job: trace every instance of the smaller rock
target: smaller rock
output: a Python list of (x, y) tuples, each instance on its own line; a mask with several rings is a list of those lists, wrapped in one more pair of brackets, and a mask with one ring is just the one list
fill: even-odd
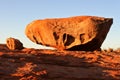
[(13, 38), (9, 37), (11, 38), (7, 38), (6, 43), (7, 47), (11, 50), (20, 50), (24, 48), (22, 43), (17, 39)]

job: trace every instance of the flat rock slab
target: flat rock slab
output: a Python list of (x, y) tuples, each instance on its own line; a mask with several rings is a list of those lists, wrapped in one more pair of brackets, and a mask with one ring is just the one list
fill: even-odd
[(102, 52), (96, 51), (92, 52), (78, 51), (65, 51), (59, 52), (61, 51), (44, 50), (26, 49), (25, 49), (21, 51), (0, 51), (0, 79), (3, 80), (99, 80), (119, 80), (120, 78), (120, 53), (118, 52)]

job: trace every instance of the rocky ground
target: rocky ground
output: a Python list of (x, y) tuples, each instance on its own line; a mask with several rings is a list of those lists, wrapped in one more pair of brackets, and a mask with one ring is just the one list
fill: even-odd
[(7, 49), (7, 47), (3, 44), (1, 44), (0, 47), (0, 80), (119, 80), (120, 78), (120, 52), (118, 51), (96, 51), (92, 52), (88, 51), (89, 52), (81, 51), (62, 51), (48, 50), (30, 49), (16, 50), (12, 51)]

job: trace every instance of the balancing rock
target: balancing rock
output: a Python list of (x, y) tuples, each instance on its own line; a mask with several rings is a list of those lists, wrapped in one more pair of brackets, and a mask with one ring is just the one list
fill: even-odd
[(100, 49), (101, 46), (107, 35), (113, 22), (113, 20), (112, 18), (108, 18), (93, 16), (75, 16), (77, 17), (61, 18), (48, 19), (40, 20), (36, 20), (27, 25), (25, 32), (26, 36), (32, 41), (38, 44), (44, 45), (56, 48), (59, 50), (80, 50), (91, 51), (95, 50)]

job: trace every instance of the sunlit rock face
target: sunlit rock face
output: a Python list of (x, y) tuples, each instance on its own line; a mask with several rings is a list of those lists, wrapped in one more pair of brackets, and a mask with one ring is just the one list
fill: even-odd
[(9, 37), (11, 38), (7, 38), (6, 41), (6, 43), (7, 47), (11, 50), (20, 50), (24, 48), (22, 42), (21, 44), (20, 40), (13, 38)]
[(61, 18), (48, 19), (40, 20), (36, 20), (27, 25), (25, 32), (26, 36), (32, 41), (38, 44), (44, 45), (56, 48), (59, 50), (79, 50), (92, 51), (98, 49), (100, 49), (101, 46), (106, 37), (113, 22), (113, 20), (112, 18), (108, 18), (93, 16), (76, 16), (78, 17)]

